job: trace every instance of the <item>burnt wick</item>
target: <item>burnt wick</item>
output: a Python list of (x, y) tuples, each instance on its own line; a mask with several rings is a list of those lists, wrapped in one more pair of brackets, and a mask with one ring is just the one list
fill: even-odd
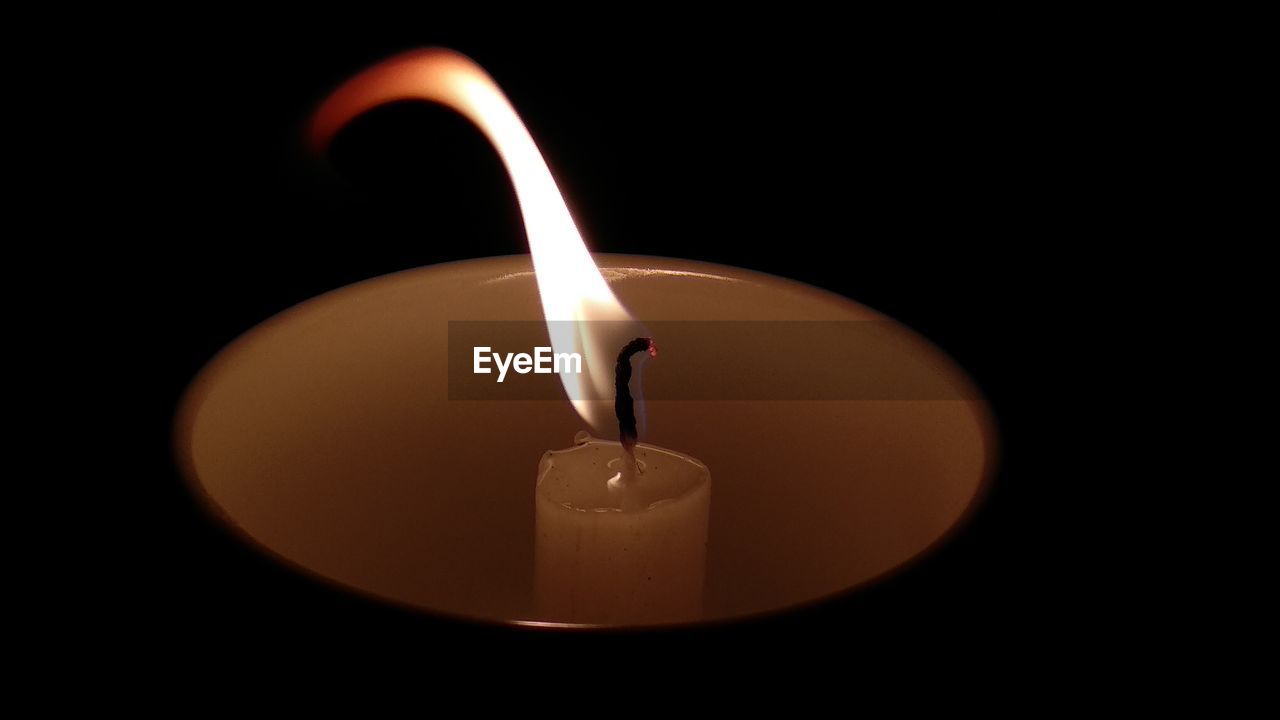
[(615, 413), (618, 420), (620, 442), (629, 457), (634, 461), (634, 447), (637, 441), (637, 427), (633, 401), (628, 384), (632, 376), (631, 357), (638, 352), (647, 351), (651, 357), (656, 357), (657, 349), (651, 338), (640, 337), (634, 339), (624, 346), (617, 357), (615, 377)]

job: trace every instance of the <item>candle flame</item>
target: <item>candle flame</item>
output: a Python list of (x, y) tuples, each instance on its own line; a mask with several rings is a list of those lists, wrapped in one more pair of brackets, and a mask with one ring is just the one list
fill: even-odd
[(340, 129), (353, 118), (377, 106), (396, 101), (416, 99), (437, 102), (461, 113), (481, 130), (496, 149), (509, 174), (517, 196), (531, 252), (537, 284), (553, 350), (557, 353), (578, 352), (584, 359), (583, 373), (560, 372), (561, 383), (579, 415), (598, 431), (608, 424), (606, 400), (612, 395), (611, 356), (604, 333), (593, 330), (586, 321), (631, 321), (631, 317), (615, 296), (592, 259), (543, 156), (513, 106), (490, 76), (476, 62), (452, 50), (434, 48), (407, 52), (384, 61), (351, 78), (325, 99), (312, 118), (308, 139), (313, 149), (322, 152)]

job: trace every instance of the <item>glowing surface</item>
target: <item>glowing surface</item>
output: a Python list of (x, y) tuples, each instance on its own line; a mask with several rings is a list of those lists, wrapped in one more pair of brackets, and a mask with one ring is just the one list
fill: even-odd
[[(532, 600), (536, 462), (548, 448), (566, 447), (583, 425), (565, 401), (449, 401), (446, 380), (448, 320), (539, 320), (536, 288), (527, 256), (469, 261), (397, 273), (327, 293), (270, 320), (229, 346), (200, 374), (184, 403), (175, 440), (188, 477), (213, 510), (251, 542), (305, 572), (382, 599), (438, 613), (501, 622), (556, 624), (564, 618), (541, 616)], [(703, 619), (716, 620), (772, 611), (836, 594), (891, 572), (945, 539), (975, 504), (991, 468), (994, 440), (985, 404), (950, 358), (906, 329), (866, 350), (884, 362), (918, 366), (968, 399), (844, 401), (649, 401), (651, 443), (684, 451), (709, 467), (717, 487), (709, 521)], [(678, 260), (596, 255), (618, 297), (645, 320), (855, 320), (883, 317), (856, 303), (795, 282), (734, 268)], [(670, 383), (703, 384), (711, 374), (727, 383), (760, 382), (733, 363), (712, 367), (688, 366), (683, 348), (664, 343), (659, 364), (673, 371), (646, 376), (646, 388), (673, 398), (684, 390)], [(773, 384), (801, 375), (834, 378), (857, 368), (803, 366), (803, 355), (767, 345), (751, 350), (765, 355)]]

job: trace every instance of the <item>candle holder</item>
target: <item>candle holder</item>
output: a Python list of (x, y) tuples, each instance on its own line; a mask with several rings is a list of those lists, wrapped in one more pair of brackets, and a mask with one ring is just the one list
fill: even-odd
[[(537, 458), (581, 430), (582, 419), (566, 400), (464, 400), (450, 397), (449, 321), (542, 321), (538, 292), (528, 255), (474, 260), (401, 272), (345, 287), (299, 305), (255, 327), (225, 349), (200, 373), (182, 403), (175, 432), (176, 451), (192, 488), (241, 538), (301, 571), (360, 594), (438, 615), (502, 624), (612, 627), (651, 624), (651, 618), (582, 620), (536, 601)], [(706, 526), (705, 572), (700, 611), (656, 621), (659, 625), (719, 621), (779, 612), (856, 589), (898, 570), (946, 540), (976, 507), (995, 463), (995, 435), (987, 403), (950, 358), (912, 331), (855, 302), (803, 284), (738, 268), (643, 256), (595, 255), (594, 260), (618, 298), (645, 322), (730, 322), (816, 329), (792, 341), (727, 347), (719, 339), (660, 342), (663, 355), (645, 375), (650, 424), (641, 439), (696, 456), (715, 479)], [(845, 347), (822, 323), (867, 328)], [(728, 395), (728, 388), (755, 388), (754, 395)], [(556, 385), (556, 375), (525, 377)], [(822, 355), (831, 342), (841, 351)]]

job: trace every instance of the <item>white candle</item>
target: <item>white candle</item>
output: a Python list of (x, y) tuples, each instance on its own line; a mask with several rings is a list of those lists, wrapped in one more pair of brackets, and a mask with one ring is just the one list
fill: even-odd
[(535, 539), (535, 601), (538, 615), (558, 622), (609, 625), (632, 625), (697, 621), (702, 615), (706, 548), (710, 501), (710, 473), (701, 462), (679, 453), (642, 443), (635, 447), (635, 460), (641, 472), (623, 483), (627, 460), (619, 443), (592, 438), (582, 432), (571, 449), (546, 453), (540, 462), (537, 483)]

